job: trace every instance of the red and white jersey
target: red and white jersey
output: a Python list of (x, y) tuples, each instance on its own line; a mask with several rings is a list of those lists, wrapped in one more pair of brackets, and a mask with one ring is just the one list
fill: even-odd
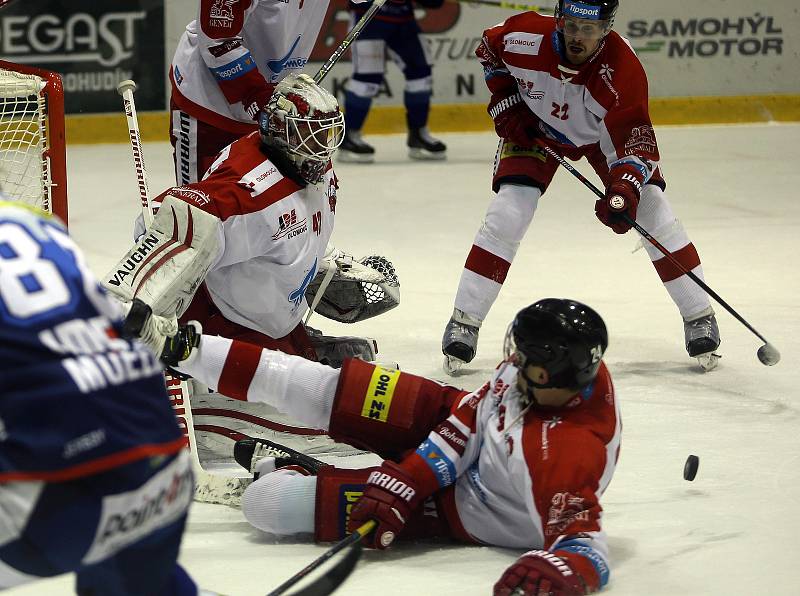
[(656, 139), (648, 111), (648, 85), (645, 71), (627, 40), (612, 30), (601, 42), (601, 46), (587, 62), (579, 66), (572, 65), (564, 58), (561, 37), (556, 33), (555, 18), (531, 12), (527, 12), (510, 17), (504, 22), (486, 30), (476, 53), (483, 65), (487, 85), (493, 93), (510, 94), (517, 90), (528, 107), (541, 121), (549, 139), (565, 148), (599, 145), (610, 167), (621, 161), (638, 166), (647, 181), (658, 166), (659, 154)]
[(334, 226), (336, 203), (337, 178), (330, 166), (320, 184), (303, 186), (284, 176), (262, 150), (260, 136), (256, 131), (224, 148), (201, 182), (169, 189), (156, 199), (156, 204), (170, 195), (219, 217), (219, 250), (205, 279), (205, 285), (212, 301), (226, 319), (275, 338), (284, 337), (299, 323), (307, 308), (305, 290), (318, 271)]
[(329, 0), (200, 0), (198, 17), (188, 25), (177, 46), (170, 72), (174, 100), (180, 109), (198, 119), (230, 132), (246, 132), (252, 129), (253, 120), (241, 102), (257, 92), (275, 84), (289, 72), (302, 72), (314, 46), (329, 5)]

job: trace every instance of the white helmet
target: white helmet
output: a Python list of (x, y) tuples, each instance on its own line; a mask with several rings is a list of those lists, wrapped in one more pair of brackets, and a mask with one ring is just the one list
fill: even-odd
[(297, 171), (300, 178), (311, 185), (322, 181), (329, 160), (342, 142), (344, 134), (344, 121), (337, 99), (306, 74), (288, 74), (276, 87), (266, 108), (259, 117), (259, 128), (263, 143), (280, 151)]

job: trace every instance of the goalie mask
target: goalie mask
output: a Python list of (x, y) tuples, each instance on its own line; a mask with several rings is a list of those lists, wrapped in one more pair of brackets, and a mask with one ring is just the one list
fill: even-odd
[(336, 98), (326, 90), (315, 83), (311, 76), (288, 74), (276, 87), (266, 109), (261, 112), (259, 119), (259, 128), (263, 144), (275, 149), (286, 158), (298, 177), (308, 184), (318, 184), (322, 179), (329, 161), (343, 140), (344, 132), (344, 120)]
[[(512, 360), (530, 386), (538, 388), (565, 388), (579, 391), (590, 385), (597, 375), (602, 357), (608, 345), (608, 337), (605, 325), (599, 314), (584, 304), (572, 300), (551, 298), (541, 300), (519, 312), (507, 331), (504, 346), (505, 357)], [(525, 373), (526, 367), (532, 365), (540, 366), (548, 372), (549, 380), (545, 385), (532, 381)]]

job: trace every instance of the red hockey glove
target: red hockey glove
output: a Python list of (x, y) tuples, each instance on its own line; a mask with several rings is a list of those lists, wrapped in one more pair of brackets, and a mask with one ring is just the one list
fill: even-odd
[(513, 564), (508, 568), (494, 586), (494, 596), (510, 596), (511, 594), (523, 596), (583, 596), (586, 592), (584, 583), (576, 571), (574, 571), (566, 561), (550, 552), (542, 550), (533, 550), (524, 554)]
[(487, 108), (488, 114), (492, 117), (497, 135), (500, 137), (521, 145), (531, 145), (535, 138), (539, 136), (539, 119), (530, 110), (523, 100), (519, 93), (515, 91), (513, 94), (503, 93), (493, 93)]
[(348, 532), (351, 533), (369, 520), (375, 520), (378, 524), (374, 531), (363, 539), (365, 545), (371, 548), (386, 549), (404, 527), (410, 516), (417, 508), (423, 499), (418, 489), (416, 481), (402, 468), (397, 464), (387, 460), (381, 466), (370, 474), (362, 496), (353, 507), (348, 524)]
[(259, 118), (259, 114), (268, 104), (274, 90), (275, 86), (270, 84), (255, 88), (242, 99), (242, 103), (247, 114), (258, 123)]
[(632, 226), (621, 218), (622, 214), (627, 214), (631, 220), (635, 220), (641, 191), (644, 180), (642, 173), (633, 165), (625, 164), (613, 168), (610, 173), (611, 181), (606, 190), (605, 198), (596, 200), (595, 207), (595, 214), (600, 221), (618, 234), (625, 234)]

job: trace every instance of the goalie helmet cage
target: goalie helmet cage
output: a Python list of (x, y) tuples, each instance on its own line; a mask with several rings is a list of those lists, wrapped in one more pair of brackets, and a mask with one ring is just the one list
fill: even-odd
[(60, 75), (50, 71), (0, 60), (0, 189), (9, 199), (21, 201), (57, 215), (66, 223), (68, 218), (66, 172), (66, 158), (64, 112), (64, 93)]

